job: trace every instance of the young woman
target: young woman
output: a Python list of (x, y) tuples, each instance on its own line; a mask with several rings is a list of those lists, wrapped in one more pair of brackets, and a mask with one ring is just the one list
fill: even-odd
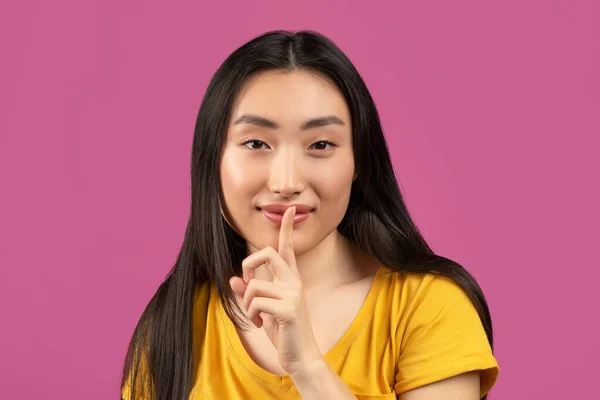
[(228, 57), (210, 82), (196, 120), (191, 163), (192, 205), (184, 241), (176, 263), (141, 316), (128, 350), (121, 385), (123, 399), (402, 399), (409, 400), (478, 399), (487, 394), (497, 378), (498, 365), (492, 351), (492, 323), (484, 296), (474, 278), (459, 264), (433, 253), (412, 221), (399, 190), (374, 102), (358, 72), (336, 44), (314, 31), (273, 31), (251, 40)]

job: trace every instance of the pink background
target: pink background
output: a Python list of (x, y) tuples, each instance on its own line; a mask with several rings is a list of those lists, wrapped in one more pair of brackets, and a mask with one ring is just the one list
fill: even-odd
[(250, 38), (271, 29), (317, 29), (340, 45), (362, 74), (379, 108), (399, 181), (412, 214), (435, 251), (465, 265), (481, 283), (492, 310), (501, 373), (491, 399), (558, 399), (593, 398), (598, 392), (598, 253), (598, 160), (600, 124), (600, 5), (599, 1), (451, 1), (387, 2), (305, 1), (223, 2), (95, 1), (4, 1), (0, 7), (1, 72), (0, 84), (0, 397), (8, 399), (116, 399), (125, 350), (139, 315), (173, 263), (183, 237), (190, 202), (189, 161), (195, 116), (209, 79), (227, 55)]

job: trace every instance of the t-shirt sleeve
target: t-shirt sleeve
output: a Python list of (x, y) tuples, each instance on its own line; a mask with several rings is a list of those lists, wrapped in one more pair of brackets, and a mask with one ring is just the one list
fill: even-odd
[(434, 277), (427, 283), (423, 283), (417, 290), (414, 298), (400, 322), (396, 340), (400, 345), (395, 390), (398, 394), (463, 373), (473, 371), (480, 371), (481, 381), (481, 398), (487, 393), (496, 381), (499, 371), (498, 363), (493, 355), (484, 329), (474, 305), (460, 286), (448, 279), (441, 277)]

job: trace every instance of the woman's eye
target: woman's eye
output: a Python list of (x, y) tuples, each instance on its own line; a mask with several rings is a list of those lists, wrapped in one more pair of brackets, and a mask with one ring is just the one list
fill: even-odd
[(318, 150), (326, 150), (328, 145), (331, 147), (334, 147), (335, 145), (334, 143), (326, 140), (322, 140), (324, 141), (321, 141), (314, 143), (311, 147), (315, 146), (315, 149)]
[(264, 144), (265, 146), (265, 143), (259, 140), (248, 140), (242, 144), (251, 149), (257, 149), (255, 150), (261, 149)]
[[(326, 140), (322, 140), (324, 141), (319, 141), (312, 144), (309, 148), (314, 148), (314, 149), (323, 151), (328, 149), (327, 146), (333, 147), (337, 146), (333, 142)], [(263, 149), (263, 146), (267, 146), (263, 141), (251, 139), (244, 142), (243, 144), (250, 149), (257, 150)]]

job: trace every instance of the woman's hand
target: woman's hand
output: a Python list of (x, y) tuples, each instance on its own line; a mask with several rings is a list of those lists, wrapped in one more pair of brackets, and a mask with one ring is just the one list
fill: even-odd
[[(267, 247), (248, 256), (242, 263), (243, 278), (233, 277), (230, 281), (232, 289), (241, 299), (249, 320), (258, 328), (263, 327), (273, 345), (277, 349), (280, 365), (290, 375), (300, 374), (325, 361), (316, 343), (309, 318), (302, 283), (297, 269), (293, 241), (293, 221), (295, 214), (295, 207), (291, 207), (286, 210), (281, 223), (278, 252), (272, 247)], [(274, 277), (273, 282), (253, 278), (255, 269), (265, 264)]]

